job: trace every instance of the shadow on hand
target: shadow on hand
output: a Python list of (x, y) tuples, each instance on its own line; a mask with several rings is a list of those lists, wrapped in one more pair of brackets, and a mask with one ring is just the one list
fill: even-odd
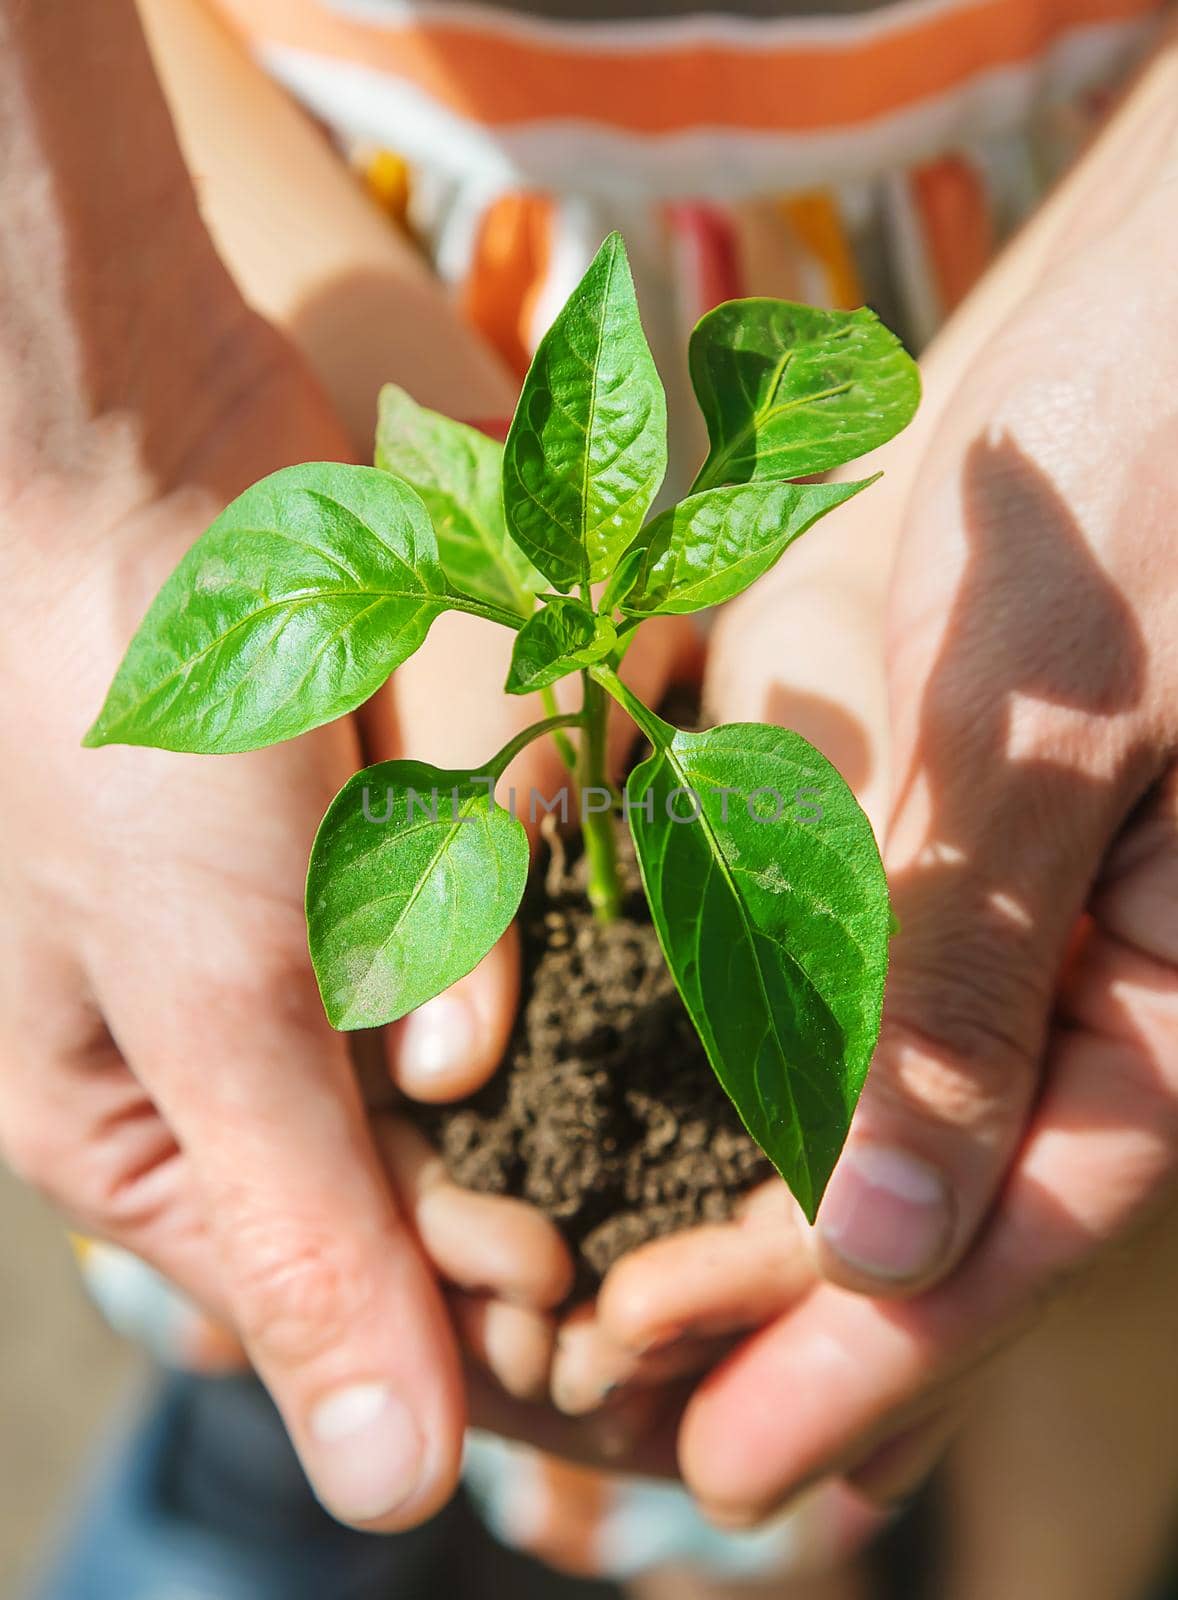
[[(1146, 683), (1146, 645), (1129, 605), (1094, 557), (1064, 496), (1010, 438), (976, 441), (966, 459), (962, 490), (969, 555), (920, 704), (917, 757), (899, 785), (897, 809), (919, 801), (927, 811), (926, 845), (912, 864), (891, 876), (906, 949), (888, 993), (888, 1014), (951, 1046), (968, 1066), (985, 1063), (980, 1081), (997, 1094), (1027, 1095), (1029, 1127), (1051, 1130), (1032, 1167), (1013, 1170), (983, 1235), (951, 1277), (909, 1301), (876, 1301), (876, 1311), (910, 1340), (928, 1385), (960, 1376), (1018, 1333), (1050, 1294), (1131, 1224), (1151, 1192), (1164, 1147), (1157, 1135), (1161, 1071), (1127, 1001), (1117, 1011), (1116, 1038), (1088, 1032), (1055, 1016), (1054, 999), (1061, 974), (1095, 932), (1084, 910), (1106, 850), (1149, 780), (1143, 741), (1114, 736), (1112, 724), (1140, 704)], [(1050, 750), (1031, 738), (1024, 701), (1054, 709)], [(860, 1441), (884, 1437), (912, 1398)], [(1007, 1076), (1013, 1061), (1034, 1069)]]
[[(889, 995), (889, 1010), (930, 1036), (959, 1047), (1040, 1053), (1062, 956), (1099, 864), (1099, 843), (1118, 828), (1125, 808), (1123, 778), (1099, 775), (1101, 747), (1113, 749), (1108, 725), (1140, 702), (1145, 680), (1145, 646), (1129, 605), (1096, 561), (1066, 500), (1036, 463), (1006, 436), (976, 441), (966, 456), (961, 493), (969, 554), (922, 697), (914, 765), (898, 782), (894, 816), (914, 804), (927, 814), (923, 847), (913, 863), (891, 876), (905, 945)], [(1039, 733), (1050, 728), (1049, 747)]]
[(861, 795), (874, 774), (874, 761), (870, 742), (862, 720), (836, 701), (827, 697), (774, 682), (768, 687), (762, 714), (765, 721), (794, 730), (811, 742), (836, 768), (856, 795)]

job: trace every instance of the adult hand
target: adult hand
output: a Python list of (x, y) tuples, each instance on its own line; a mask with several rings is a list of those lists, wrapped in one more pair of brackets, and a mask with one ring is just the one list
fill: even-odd
[[(1178, 592), (1172, 578), (1174, 511), (1178, 503), (1178, 302), (1166, 264), (1177, 242), (1172, 194), (1164, 184), (1086, 247), (1060, 259), (967, 373), (918, 475), (893, 590), (889, 637), (893, 780), (885, 851), (899, 919), (882, 1041), (847, 1149), (820, 1213), (816, 1237), (829, 1281), (703, 1383), (687, 1410), (680, 1441), (684, 1474), (702, 1500), (731, 1518), (756, 1519), (813, 1477), (866, 1454), (876, 1440), (945, 1409), (962, 1374), (1053, 1290), (1158, 1203), (1172, 1181), (1178, 1120), (1178, 928), (1174, 911), (1178, 874), (1178, 675), (1173, 648)], [(789, 1395), (789, 1428), (765, 1396)]]
[[(145, 604), (183, 551), (233, 493), (289, 460), (347, 457), (347, 443), (287, 347), (237, 309), (223, 330), (232, 388), (211, 381), (186, 437), (167, 440), (174, 475), (161, 478), (119, 430), (95, 431), (86, 459), (62, 465), (24, 449), (15, 430), (0, 458), (4, 503), (1, 751), (6, 775), (0, 802), (0, 1144), (13, 1167), (53, 1198), (81, 1228), (134, 1250), (229, 1322), (275, 1397), (319, 1495), (340, 1518), (379, 1528), (406, 1527), (439, 1507), (455, 1485), (465, 1419), (461, 1370), (437, 1274), (467, 1292), (457, 1314), (485, 1361), (528, 1390), (547, 1375), (541, 1311), (564, 1296), (571, 1268), (552, 1227), (520, 1203), (458, 1192), (413, 1135), (382, 1113), (370, 1127), (345, 1040), (327, 1027), (307, 957), (301, 888), (313, 832), (331, 796), (364, 758), (358, 723), (350, 718), (291, 744), (244, 756), (201, 759), (141, 749), (82, 750), (80, 740)], [(494, 1042), (466, 1062), (471, 1084), (495, 1063)]]
[[(722, 611), (711, 637), (704, 681), (704, 716), (709, 723), (749, 720), (787, 725), (813, 741), (844, 774), (879, 829), (887, 802), (886, 703), (882, 680), (883, 595), (890, 544), (881, 528), (890, 498), (882, 486), (873, 505), (866, 495), (792, 552), (779, 570)], [(819, 1281), (804, 1222), (781, 1180), (771, 1179), (745, 1199), (730, 1222), (708, 1224), (652, 1242), (626, 1256), (609, 1272), (596, 1305), (562, 1328), (553, 1369), (554, 1394), (563, 1409), (574, 1415), (588, 1412), (608, 1397), (665, 1383), (669, 1377), (704, 1371), (732, 1347), (737, 1336), (768, 1322), (802, 1300)]]

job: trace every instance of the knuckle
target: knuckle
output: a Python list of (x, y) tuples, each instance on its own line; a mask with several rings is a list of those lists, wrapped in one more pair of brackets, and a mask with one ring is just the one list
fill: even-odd
[(181, 1160), (178, 1148), (163, 1129), (156, 1149), (130, 1157), (126, 1151), (103, 1143), (81, 1154), (74, 1178), (73, 1211), (88, 1230), (112, 1239), (132, 1241), (155, 1230), (172, 1211), (176, 1191), (167, 1169)]
[(947, 946), (943, 952), (928, 951), (915, 971), (910, 963), (889, 995), (886, 1018), (893, 1049), (881, 1056), (882, 1085), (889, 1098), (948, 1124), (970, 1130), (1005, 1125), (1020, 1118), (1034, 1079), (1046, 1023), (1048, 997), (1030, 964), (988, 963), (971, 952), (954, 961)]
[(357, 1325), (368, 1317), (377, 1295), (371, 1267), (350, 1256), (339, 1240), (275, 1226), (238, 1242), (234, 1272), (234, 1301), (239, 1330), (247, 1344), (283, 1366), (299, 1366), (312, 1363), (345, 1343)]

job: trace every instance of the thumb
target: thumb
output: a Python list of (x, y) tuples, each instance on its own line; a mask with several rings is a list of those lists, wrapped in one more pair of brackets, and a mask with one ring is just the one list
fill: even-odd
[[(224, 923), (192, 933), (188, 948), (168, 961), (156, 947), (140, 951), (99, 975), (112, 1030), (172, 1128), (205, 1208), (204, 1222), (220, 1265), (223, 1299), (249, 1357), (276, 1402), (318, 1497), (341, 1520), (386, 1532), (414, 1526), (445, 1504), (457, 1482), (465, 1416), (457, 1354), (440, 1291), (378, 1161), (344, 1041), (324, 1022), (294, 913), (287, 937), (278, 938), (273, 922), (226, 937)], [(226, 959), (206, 955), (214, 937), (232, 953)]]
[(519, 990), (519, 938), (514, 924), (468, 975), (388, 1029), (387, 1046), (390, 1072), (399, 1089), (410, 1098), (424, 1102), (447, 1102), (474, 1092), (493, 1074), (505, 1051), (515, 1016)]
[[(901, 566), (896, 595), (905, 608), (891, 664), (893, 796), (884, 853), (901, 931), (894, 940), (881, 1038), (845, 1149), (819, 1212), (816, 1237), (822, 1269), (833, 1281), (869, 1292), (912, 1292), (948, 1274), (980, 1229), (1020, 1140), (1037, 1089), (1054, 995), (1072, 937), (1109, 842), (1149, 780), (1138, 756), (1141, 653), (1131, 619), (1030, 463), (971, 461), (966, 474), (960, 566), (947, 587), (927, 560), (924, 572)], [(1006, 568), (1010, 544), (1019, 543), (1020, 582)]]

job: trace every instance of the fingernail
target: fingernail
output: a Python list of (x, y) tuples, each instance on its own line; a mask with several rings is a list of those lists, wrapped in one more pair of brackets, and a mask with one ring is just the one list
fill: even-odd
[(840, 1160), (820, 1210), (817, 1224), (820, 1240), (853, 1269), (872, 1277), (897, 1283), (919, 1279), (934, 1269), (948, 1246), (952, 1224), (952, 1199), (942, 1178), (932, 1166), (902, 1150), (867, 1144), (849, 1146)]
[(476, 1027), (472, 1007), (452, 994), (442, 994), (419, 1008), (407, 1018), (401, 1041), (400, 1058), (401, 1070), (404, 1075), (426, 1083), (444, 1078), (468, 1064), (476, 1043)]
[(315, 1446), (314, 1482), (317, 1494), (332, 1513), (346, 1522), (368, 1522), (391, 1514), (413, 1493), (420, 1479), (424, 1443), (408, 1406), (388, 1387), (374, 1381), (343, 1388), (320, 1402), (309, 1416), (309, 1431)]

